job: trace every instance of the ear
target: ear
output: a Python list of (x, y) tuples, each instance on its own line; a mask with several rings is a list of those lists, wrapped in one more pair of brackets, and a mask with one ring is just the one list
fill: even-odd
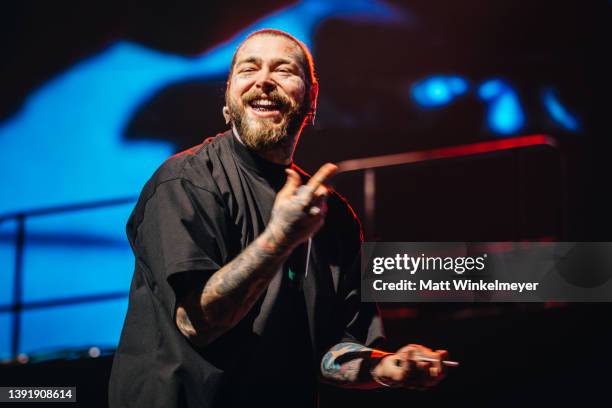
[(226, 125), (230, 123), (230, 117), (229, 108), (226, 106), (224, 106), (222, 110), (222, 112), (225, 122)]
[(311, 87), (309, 94), (309, 98), (311, 102), (311, 109), (313, 112), (316, 111), (317, 104), (318, 90), (319, 90), (318, 83), (314, 83)]
[(314, 125), (315, 117), (316, 116), (317, 100), (319, 87), (318, 89), (318, 83), (314, 83), (311, 87), (309, 94), (310, 102), (310, 117), (311, 125), (315, 126)]

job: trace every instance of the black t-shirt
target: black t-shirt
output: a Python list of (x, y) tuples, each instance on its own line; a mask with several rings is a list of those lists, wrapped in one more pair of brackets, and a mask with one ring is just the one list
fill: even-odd
[[(214, 272), (233, 259), (263, 231), (268, 222), (275, 196), (286, 180), (285, 167), (266, 161), (243, 145), (229, 131), (170, 158), (162, 165), (145, 186), (127, 225), (127, 234), (135, 255), (136, 265), (131, 285), (128, 310), (112, 370), (109, 393), (110, 407), (220, 407), (269, 405), (312, 406), (316, 405), (316, 388), (320, 359), (331, 346), (342, 341), (351, 341), (371, 346), (383, 338), (381, 321), (375, 304), (360, 302), (359, 254), (361, 238), (360, 224), (352, 210), (343, 198), (334, 192), (329, 196), (326, 223), (313, 238), (306, 274), (306, 244), (297, 248), (270, 283), (266, 291), (246, 316), (232, 329), (204, 348), (194, 347), (179, 331), (174, 321), (176, 299), (190, 287), (207, 280)], [(310, 177), (294, 165), (305, 181)]]

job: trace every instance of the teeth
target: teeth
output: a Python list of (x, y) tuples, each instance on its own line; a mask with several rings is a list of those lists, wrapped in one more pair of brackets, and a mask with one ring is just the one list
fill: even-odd
[(273, 107), (276, 107), (277, 105), (276, 103), (270, 100), (266, 99), (258, 99), (251, 102), (251, 106), (256, 107), (254, 108), (260, 107), (266, 109)]

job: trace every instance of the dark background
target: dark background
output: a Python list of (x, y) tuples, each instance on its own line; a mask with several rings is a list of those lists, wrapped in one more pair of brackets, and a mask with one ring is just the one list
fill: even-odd
[[(317, 28), (313, 47), (321, 89), (316, 127), (305, 130), (295, 162), (314, 172), (322, 162), (463, 144), (496, 138), (483, 124), (485, 105), (472, 92), (442, 109), (424, 110), (409, 101), (407, 89), (417, 80), (435, 73), (450, 73), (464, 76), (474, 85), (494, 76), (508, 79), (519, 94), (526, 113), (526, 122), (519, 134), (548, 133), (557, 138), (569, 171), (562, 185), (567, 194), (567, 228), (562, 238), (568, 240), (605, 240), (610, 235), (609, 196), (604, 192), (609, 170), (609, 129), (606, 112), (609, 105), (607, 52), (609, 35), (610, 5), (605, 1), (498, 1), (470, 0), (462, 2), (394, 1), (389, 3), (409, 13), (408, 24), (368, 24), (332, 18), (323, 21)], [(150, 3), (146, 2), (20, 2), (3, 6), (1, 47), (4, 51), (0, 77), (0, 119), (9, 117), (21, 107), (25, 97), (45, 80), (119, 39), (135, 41), (148, 47), (181, 55), (196, 55), (231, 37), (239, 29), (292, 2), (267, 0), (258, 2), (233, 2), (230, 8), (219, 2)], [(160, 91), (135, 114), (124, 134), (127, 139), (156, 138), (173, 141), (181, 151), (224, 129), (219, 107), (223, 105), (224, 76), (217, 79), (174, 84)], [(573, 135), (553, 124), (544, 111), (540, 98), (543, 87), (554, 87), (563, 103), (579, 118), (582, 129)], [(495, 186), (497, 171), (487, 173), (485, 164), (478, 179), (469, 175), (469, 185)], [(458, 229), (447, 235), (448, 225), (436, 229), (438, 240), (453, 238)], [(505, 233), (495, 229), (492, 234), (478, 235), (481, 240), (503, 239)], [(559, 236), (559, 232), (541, 231), (541, 236)], [(537, 238), (534, 231), (515, 238)], [(527, 176), (537, 173), (539, 168), (531, 168)], [(467, 187), (462, 199), (470, 200)], [(421, 240), (419, 233), (406, 238)]]
[[(484, 104), (472, 92), (440, 110), (423, 110), (410, 102), (407, 91), (416, 80), (437, 72), (463, 75), (475, 84), (493, 77), (508, 78), (519, 94), (526, 113), (526, 124), (518, 135), (547, 134), (557, 139), (558, 149), (534, 148), (377, 171), (376, 221), (366, 232), (370, 239), (409, 241), (479, 241), (510, 240), (611, 241), (609, 97), (609, 51), (610, 3), (606, 1), (404, 1), (388, 2), (410, 12), (410, 25), (363, 24), (339, 19), (327, 19), (317, 28), (313, 49), (321, 88), (316, 127), (304, 131), (295, 161), (310, 172), (324, 162), (488, 141), (500, 138), (483, 126)], [(389, 404), (443, 403), (458, 406), (570, 406), (592, 402), (595, 406), (608, 405), (605, 386), (610, 362), (609, 304), (550, 304), (446, 305), (383, 304), (391, 349), (409, 341), (447, 349), (463, 364), (434, 392), (416, 394), (394, 391), (368, 393), (325, 390), (323, 402)], [(156, 49), (182, 55), (196, 55), (231, 37), (235, 32), (290, 2), (266, 0), (255, 2), (188, 2), (155, 4), (147, 2), (15, 2), (1, 7), (0, 121), (18, 111), (29, 93), (54, 75), (119, 39), (131, 40)], [(174, 84), (162, 90), (140, 108), (125, 131), (125, 138), (137, 140), (145, 136), (173, 141), (180, 151), (224, 129), (221, 113), (225, 78)], [(78, 385), (81, 406), (104, 406), (110, 356), (94, 359), (58, 361), (0, 368), (2, 385)], [(581, 131), (565, 132), (548, 118), (539, 99), (545, 86), (553, 86), (563, 102), (580, 119)], [(362, 173), (338, 176), (336, 187), (348, 197), (363, 218)]]

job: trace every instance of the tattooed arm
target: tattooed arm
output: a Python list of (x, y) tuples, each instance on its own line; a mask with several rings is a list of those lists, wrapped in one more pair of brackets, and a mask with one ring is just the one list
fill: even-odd
[[(426, 388), (437, 384), (444, 376), (444, 370), (441, 362), (448, 353), (444, 350), (433, 351), (420, 345), (412, 344), (405, 346), (393, 353), (372, 349), (359, 344), (348, 342), (343, 342), (331, 347), (321, 360), (321, 372), (323, 381), (342, 387), (368, 389), (386, 386), (403, 386), (411, 388)], [(422, 361), (421, 357), (426, 357), (433, 361)]]
[(326, 382), (339, 386), (349, 388), (360, 388), (364, 389), (377, 388), (379, 385), (374, 379), (370, 371), (376, 366), (383, 356), (391, 353), (383, 352), (369, 348), (359, 344), (348, 342), (342, 342), (332, 347), (323, 357), (321, 361), (321, 369), (322, 379)]
[(278, 242), (277, 238), (269, 231), (265, 231), (240, 254), (236, 258), (213, 274), (203, 286), (195, 288), (183, 298), (177, 300), (176, 323), (179, 330), (193, 343), (199, 346), (204, 346), (231, 328), (247, 313), (263, 292), (281, 264), (288, 256), (290, 252), (287, 247)]
[(258, 237), (233, 260), (214, 273), (207, 282), (200, 287), (195, 288), (185, 296), (177, 300), (175, 319), (177, 326), (181, 333), (195, 345), (205, 346), (233, 327), (245, 316), (265, 290), (280, 266), (287, 258), (293, 249), (313, 235), (323, 224), (326, 211), (309, 212), (310, 207), (314, 205), (323, 207), (327, 189), (321, 184), (336, 171), (337, 167), (331, 164), (325, 164), (305, 185), (300, 187), (301, 177), (292, 169), (287, 170), (287, 183), (277, 194), (274, 204), (270, 221), (265, 231)]

